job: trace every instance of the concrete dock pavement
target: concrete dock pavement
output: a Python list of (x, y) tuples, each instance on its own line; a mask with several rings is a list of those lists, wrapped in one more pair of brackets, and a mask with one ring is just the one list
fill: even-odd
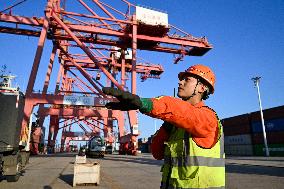
[[(88, 158), (87, 160), (90, 162), (98, 161), (101, 166), (101, 178), (99, 186), (92, 186), (92, 185), (72, 187), (73, 181), (73, 171), (76, 154), (60, 153), (56, 154), (33, 156), (30, 158), (30, 162), (27, 166), (23, 175), (17, 183), (9, 183), (5, 180), (0, 181), (0, 189), (68, 189), (72, 188), (81, 189), (127, 189), (131, 188), (136, 189), (157, 189), (160, 185), (161, 174), (160, 169), (163, 162), (156, 160), (149, 154), (140, 154), (137, 156), (132, 156), (112, 154), (113, 155), (108, 154), (102, 159), (98, 159)], [(226, 188), (233, 189), (242, 189), (246, 188), (259, 189), (284, 189), (284, 158), (272, 157), (226, 157)]]
[(247, 188), (254, 189), (284, 189), (284, 157), (258, 157), (254, 156), (242, 157), (232, 157), (228, 156), (226, 159), (226, 188), (235, 189)]
[(278, 167), (283, 167), (284, 169), (284, 157), (269, 157), (251, 156), (238, 156), (240, 157), (232, 156), (227, 156), (226, 158), (226, 162), (227, 164), (234, 163), (248, 164), (253, 165), (267, 166)]

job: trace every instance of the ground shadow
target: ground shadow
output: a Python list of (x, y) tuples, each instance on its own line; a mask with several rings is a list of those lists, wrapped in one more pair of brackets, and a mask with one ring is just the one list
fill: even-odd
[(260, 175), (266, 175), (271, 176), (284, 177), (284, 168), (280, 167), (267, 166), (259, 165), (240, 164), (235, 163), (227, 163), (226, 166), (226, 172), (229, 173), (249, 174)]
[(52, 187), (48, 185), (47, 185), (42, 188), (44, 189), (52, 189)]
[(30, 157), (34, 158), (38, 158), (51, 157), (75, 157), (75, 156), (79, 154), (77, 153), (55, 153), (53, 154), (45, 154), (31, 155)]
[(65, 175), (62, 174), (58, 177), (66, 183), (73, 187), (73, 176), (74, 178), (73, 174), (63, 174)]
[(279, 162), (283, 162), (284, 164), (284, 158), (282, 157), (275, 157), (271, 158), (259, 157), (244, 156), (240, 157), (239, 155), (238, 157), (232, 156), (228, 156), (226, 153), (226, 159), (231, 160), (241, 160), (256, 161), (268, 161)]
[(163, 164), (163, 160), (159, 160), (151, 159), (147, 158), (130, 156), (125, 155), (121, 155), (119, 156), (114, 157), (110, 156), (105, 156), (104, 160), (105, 159), (106, 160), (125, 162), (129, 162), (141, 164), (155, 165), (159, 166)]

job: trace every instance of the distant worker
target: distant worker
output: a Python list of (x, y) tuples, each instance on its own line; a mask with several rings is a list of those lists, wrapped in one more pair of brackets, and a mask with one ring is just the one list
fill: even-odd
[(117, 97), (120, 102), (111, 102), (105, 105), (108, 109), (131, 110), (139, 109), (142, 113), (152, 117), (161, 119), (165, 121), (153, 137), (151, 146), (153, 157), (160, 160), (164, 158), (164, 164), (162, 167), (162, 176), (161, 189), (174, 188), (182, 189), (195, 188), (225, 188), (225, 161), (223, 131), (222, 126), (214, 110), (206, 106), (203, 101), (207, 99), (209, 95), (214, 93), (215, 75), (209, 67), (202, 65), (195, 65), (190, 67), (185, 71), (178, 74), (179, 81), (178, 88), (178, 96), (180, 99), (167, 96), (163, 96), (156, 98), (141, 98), (138, 96), (118, 89), (107, 87), (103, 88), (104, 93)]

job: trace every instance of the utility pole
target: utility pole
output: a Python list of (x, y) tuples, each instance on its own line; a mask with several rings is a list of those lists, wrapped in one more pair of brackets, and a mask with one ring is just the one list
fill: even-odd
[(155, 131), (155, 134), (157, 130), (157, 126), (156, 121), (158, 120), (154, 119), (154, 123)]
[(262, 77), (253, 77), (252, 79), (257, 89), (258, 95), (259, 104), (260, 108), (261, 120), (263, 132), (264, 142), (265, 146), (266, 156), (269, 156), (269, 151), (267, 143), (266, 134), (264, 122), (262, 107), (261, 99), (260, 94), (259, 86), (260, 78)]

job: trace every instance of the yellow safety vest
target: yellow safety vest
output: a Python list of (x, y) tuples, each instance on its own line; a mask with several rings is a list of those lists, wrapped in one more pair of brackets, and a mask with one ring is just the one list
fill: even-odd
[(173, 127), (169, 141), (166, 143), (164, 164), (161, 169), (162, 173), (161, 189), (197, 189), (203, 188), (218, 189), (225, 188), (225, 165), (224, 142), (223, 131), (221, 123), (218, 118), (219, 136), (219, 140), (213, 147), (209, 149), (203, 148), (197, 145), (193, 140), (189, 133), (183, 129), (175, 127)]

